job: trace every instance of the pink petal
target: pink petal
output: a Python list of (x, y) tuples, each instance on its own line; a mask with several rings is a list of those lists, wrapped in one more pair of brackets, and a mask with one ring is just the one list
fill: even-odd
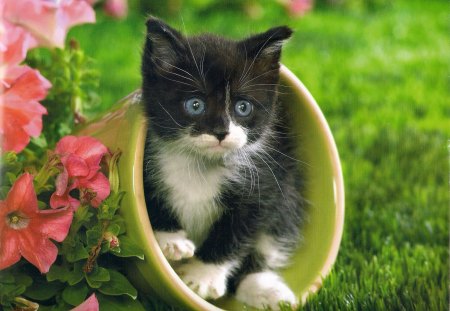
[(106, 14), (116, 18), (123, 18), (127, 15), (128, 11), (128, 0), (108, 0), (105, 2), (104, 9)]
[(19, 237), (20, 251), (23, 257), (28, 261), (38, 268), (41, 273), (47, 273), (49, 269), (56, 259), (58, 251), (57, 247), (49, 240), (41, 235), (37, 235), (31, 230), (25, 230), (16, 231)]
[(56, 192), (51, 195), (50, 202), (50, 206), (53, 210), (54, 209), (61, 207), (66, 207), (77, 208), (80, 204), (80, 202), (76, 199), (72, 197), (68, 194), (70, 190), (66, 190), (64, 194), (60, 196), (56, 194)]
[(90, 297), (81, 304), (78, 306), (72, 309), (71, 311), (98, 311), (99, 309), (99, 304), (95, 294), (92, 294)]
[[(5, 116), (5, 123), (13, 123), (13, 122), (30, 136), (36, 137), (39, 136), (42, 130), (42, 115), (47, 113), (46, 109), (36, 101), (30, 101), (26, 102), (19, 98), (16, 100), (12, 99), (8, 96), (0, 96), (0, 99), (5, 97), (5, 102), (3, 106), (3, 112)], [(13, 103), (16, 106), (12, 107)], [(0, 107), (2, 107), (1, 103)]]
[(25, 66), (14, 66), (7, 69), (6, 74), (2, 83), (9, 86), (0, 95), (0, 109), (3, 115), (3, 123), (0, 132), (2, 135), (3, 140), (2, 144), (3, 150), (12, 150), (19, 153), (29, 142), (29, 136), (38, 137), (42, 130), (42, 115), (47, 113), (47, 110), (37, 102), (46, 96), (50, 83), (40, 75), (38, 71)]
[[(62, 155), (70, 154), (71, 153), (76, 155), (85, 161), (89, 169), (89, 174), (77, 174), (77, 176), (84, 176), (90, 179), (100, 168), (99, 164), (103, 155), (107, 153), (108, 149), (98, 140), (94, 138), (87, 136), (82, 136), (78, 137), (74, 136), (65, 136), (58, 142), (56, 147), (55, 152)], [(65, 166), (68, 162), (67, 160), (62, 160)], [(70, 177), (72, 175), (69, 173)]]
[(85, 159), (89, 166), (89, 167), (98, 166), (103, 155), (107, 153), (108, 149), (98, 140), (92, 137), (86, 136), (80, 136), (77, 141), (75, 153), (84, 159)]
[[(33, 69), (27, 66), (16, 66), (16, 68), (9, 69), (6, 74), (7, 76), (12, 75), (16, 75), (14, 82), (9, 79), (11, 86), (6, 92), (11, 99), (17, 99), (13, 97), (17, 97), (24, 101), (31, 101), (29, 100), (38, 101), (44, 99), (47, 95), (48, 89), (52, 86), (50, 82), (41, 75), (38, 70)], [(42, 110), (46, 112), (45, 108), (40, 110)]]
[[(0, 270), (4, 269), (14, 264), (19, 261), (21, 257), (19, 249), (19, 240), (17, 235), (16, 235), (14, 230), (10, 229), (5, 226), (0, 230)], [(4, 222), (4, 219), (0, 220)]]
[(64, 167), (62, 172), (57, 176), (55, 183), (56, 187), (56, 192), (55, 190), (56, 195), (61, 196), (65, 193), (68, 185), (68, 180), (69, 178), (68, 173), (66, 168)]
[(25, 73), (29, 70), (29, 66), (7, 66), (7, 68), (4, 68), (3, 76), (0, 77), (1, 78), (4, 85), (6, 85), (6, 88), (10, 88), (12, 83), (19, 77)]
[(38, 207), (36, 194), (34, 190), (33, 181), (33, 177), (29, 173), (25, 173), (17, 179), (12, 187), (9, 192), (5, 201), (6, 204), (10, 210), (20, 211), (30, 217), (38, 211)]
[(87, 1), (75, 1), (72, 0), (63, 2), (63, 9), (65, 17), (67, 21), (67, 27), (71, 27), (75, 25), (87, 23), (95, 23), (95, 12)]
[(89, 173), (89, 169), (85, 161), (85, 160), (78, 156), (77, 155), (69, 154), (65, 159), (63, 163), (64, 164), (69, 176), (71, 177), (78, 176), (87, 176)]
[(95, 198), (91, 201), (92, 207), (98, 207), (102, 202), (104, 200), (109, 196), (110, 192), (110, 184), (108, 179), (103, 174), (99, 172), (92, 179), (88, 180), (80, 180), (80, 188), (89, 189), (96, 193)]
[[(24, 149), (28, 144), (30, 140), (30, 137), (22, 127), (22, 124), (18, 122), (13, 118), (6, 120), (1, 120), (4, 122), (0, 128), (0, 140), (2, 144), (2, 150), (7, 151), (13, 151), (18, 153)], [(5, 108), (3, 111), (4, 115), (7, 115)], [(0, 100), (1, 103), (1, 97)]]
[(56, 241), (61, 242), (65, 239), (67, 235), (71, 225), (73, 216), (73, 210), (66, 208), (67, 209), (51, 210), (43, 210), (39, 212), (36, 216), (31, 219), (28, 226), (29, 230), (34, 231), (36, 235), (41, 235), (45, 238), (50, 238)]
[(5, 48), (3, 51), (0, 51), (0, 59), (2, 59), (3, 64), (10, 66), (17, 65), (25, 59), (28, 50), (36, 46), (37, 44), (36, 40), (27, 32), (22, 28), (11, 24), (7, 22), (3, 23), (5, 33), (6, 35), (1, 38), (0, 41)]
[(311, 10), (313, 5), (312, 0), (294, 0), (289, 2), (288, 7), (289, 12), (294, 16), (301, 16), (305, 14), (307, 12)]
[(10, 211), (7, 206), (5, 201), (0, 200), (0, 230), (2, 230), (3, 226), (6, 225), (6, 222), (2, 220)]
[(91, 7), (85, 1), (73, 0), (61, 0), (60, 2), (50, 1), (22, 0), (6, 1), (4, 9), (4, 18), (10, 22), (21, 26), (28, 30), (38, 41), (40, 45), (52, 47), (55, 46), (63, 48), (66, 34), (69, 28), (76, 24), (78, 24), (95, 21), (95, 13)]
[(56, 153), (61, 154), (65, 154), (74, 153), (75, 151), (75, 144), (77, 140), (77, 136), (67, 135), (60, 139), (56, 145), (55, 150)]

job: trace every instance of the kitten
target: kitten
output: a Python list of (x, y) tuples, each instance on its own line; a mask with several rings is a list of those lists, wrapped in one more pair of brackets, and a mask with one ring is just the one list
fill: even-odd
[(142, 68), (143, 82), (142, 88), (144, 104), (149, 121), (148, 135), (145, 156), (145, 193), (151, 223), (161, 249), (168, 260), (180, 262), (176, 270), (182, 279), (192, 290), (205, 299), (216, 299), (230, 293), (246, 304), (260, 308), (267, 307), (278, 309), (279, 302), (297, 303), (296, 297), (274, 270), (286, 265), (290, 254), (297, 244), (303, 201), (299, 193), (301, 179), (291, 140), (286, 128), (287, 120), (277, 100), (280, 60), (282, 43), (291, 36), (292, 31), (287, 27), (277, 27), (238, 42), (209, 34), (186, 37), (156, 18), (147, 20), (147, 36), (143, 54)]

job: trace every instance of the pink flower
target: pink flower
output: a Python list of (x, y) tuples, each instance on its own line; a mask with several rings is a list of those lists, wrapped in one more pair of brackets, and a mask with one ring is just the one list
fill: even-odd
[(4, 2), (3, 17), (9, 22), (20, 26), (24, 28), (34, 36), (40, 45), (51, 47), (64, 47), (64, 43), (67, 31), (71, 27), (78, 24), (95, 22), (95, 12), (86, 0), (9, 0)]
[(58, 249), (49, 239), (52, 239), (59, 242), (63, 241), (67, 235), (72, 221), (73, 214), (72, 210), (67, 209), (51, 210), (39, 210), (35, 191), (33, 185), (33, 178), (30, 174), (26, 173), (18, 178), (10, 190), (5, 200), (0, 202), (0, 270), (8, 267), (19, 261), (22, 256), (39, 269), (41, 273), (46, 273), (57, 257)]
[(283, 2), (289, 13), (294, 16), (299, 17), (297, 16), (302, 16), (313, 8), (313, 0), (283, 0)]
[(0, 70), (5, 71), (7, 66), (13, 66), (17, 65), (25, 59), (27, 51), (37, 45), (36, 40), (27, 32), (22, 28), (3, 21), (0, 25), (0, 59), (2, 62), (0, 65)]
[[(108, 179), (100, 171), (100, 162), (102, 158), (108, 151), (106, 147), (99, 141), (91, 137), (85, 136), (80, 137), (70, 136), (65, 136), (56, 144), (55, 153), (61, 157), (61, 161), (63, 165), (63, 172), (58, 175), (56, 181), (56, 191), (51, 195), (50, 204), (52, 208), (64, 206), (78, 207), (81, 201), (85, 203), (90, 203), (93, 207), (98, 207), (103, 200), (110, 194), (110, 185)], [(79, 189), (79, 199), (73, 198), (69, 193), (75, 189)]]
[(128, 1), (126, 0), (107, 0), (103, 1), (99, 0), (86, 0), (90, 5), (94, 5), (99, 2), (104, 2), (103, 4), (103, 8), (106, 14), (112, 17), (121, 19), (122, 18), (126, 17), (128, 13)]
[(128, 5), (127, 0), (107, 0), (104, 5), (104, 9), (106, 14), (116, 18), (125, 18), (128, 12)]
[(19, 152), (23, 150), (30, 141), (30, 136), (36, 137), (39, 136), (42, 130), (42, 115), (47, 114), (47, 110), (43, 106), (39, 104), (39, 101), (45, 98), (48, 90), (51, 86), (50, 82), (40, 75), (38, 71), (25, 66), (15, 66), (6, 68), (6, 72), (4, 77), (0, 77), (0, 110), (2, 117), (0, 120), (0, 136), (2, 151), (12, 151)]
[(98, 311), (99, 309), (99, 304), (95, 294), (93, 294), (81, 304), (78, 306), (72, 309), (71, 311)]

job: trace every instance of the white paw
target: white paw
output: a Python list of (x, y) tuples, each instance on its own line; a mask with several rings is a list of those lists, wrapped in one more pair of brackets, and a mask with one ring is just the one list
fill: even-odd
[(188, 262), (179, 266), (176, 270), (183, 282), (202, 298), (207, 299), (216, 299), (222, 297), (226, 292), (226, 284), (227, 278), (233, 265), (229, 263), (221, 264), (208, 264), (194, 258)]
[(186, 237), (186, 232), (183, 230), (175, 232), (169, 232), (155, 231), (155, 236), (162, 251), (165, 257), (169, 260), (179, 261), (183, 259), (193, 257), (195, 250), (195, 246), (193, 242)]
[(265, 272), (253, 273), (246, 276), (240, 283), (237, 289), (236, 298), (248, 305), (261, 309), (269, 308), (272, 310), (280, 310), (280, 303), (290, 304), (293, 309), (299, 304), (294, 294), (276, 273), (269, 271)]

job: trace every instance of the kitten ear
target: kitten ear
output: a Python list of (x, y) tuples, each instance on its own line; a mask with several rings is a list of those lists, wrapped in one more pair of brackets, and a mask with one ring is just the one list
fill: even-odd
[(151, 17), (146, 21), (147, 31), (146, 41), (144, 51), (144, 57), (152, 62), (157, 68), (161, 68), (165, 70), (170, 70), (175, 64), (179, 56), (183, 54), (184, 52), (183, 36), (177, 31), (159, 19), (154, 17)]
[(262, 61), (273, 64), (279, 62), (281, 54), (281, 49), (284, 42), (289, 39), (293, 32), (289, 27), (285, 26), (278, 27), (274, 27), (263, 33), (252, 36), (240, 42), (239, 43), (240, 48), (244, 50), (248, 57), (255, 58)]

